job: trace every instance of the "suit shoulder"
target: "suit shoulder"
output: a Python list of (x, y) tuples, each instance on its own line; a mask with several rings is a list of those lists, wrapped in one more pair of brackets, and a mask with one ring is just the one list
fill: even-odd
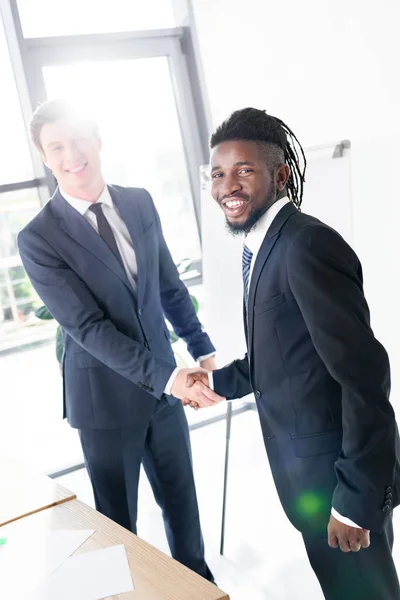
[(48, 227), (49, 227), (49, 223), (54, 217), (51, 204), (52, 200), (49, 200), (39, 211), (22, 229), (18, 234), (18, 238), (23, 237), (27, 233), (31, 233), (35, 232), (41, 235), (43, 235)]
[(324, 228), (328, 228), (330, 227), (315, 217), (299, 211), (297, 211), (287, 222), (288, 228), (288, 233), (294, 234), (299, 231), (309, 228), (318, 228), (322, 227)]
[(144, 210), (153, 210), (154, 203), (150, 194), (145, 188), (133, 187), (126, 187), (112, 184), (114, 185), (110, 185), (111, 191), (117, 192), (118, 194), (124, 201), (134, 203), (137, 208)]
[(133, 199), (139, 201), (137, 202), (143, 201), (143, 202), (151, 200), (151, 196), (149, 192), (145, 188), (135, 187), (127, 187), (113, 184), (110, 185), (111, 191), (115, 191), (127, 199)]
[(305, 253), (335, 255), (342, 258), (347, 257), (347, 260), (358, 262), (358, 257), (353, 249), (341, 235), (338, 231), (316, 218), (303, 213), (298, 213), (292, 223), (288, 238), (290, 249), (290, 253), (300, 254)]
[(343, 237), (334, 229), (325, 223), (314, 217), (305, 213), (297, 212), (292, 219), (289, 219), (285, 233), (292, 239), (296, 238), (298, 242), (308, 239), (320, 239), (336, 237), (344, 241)]

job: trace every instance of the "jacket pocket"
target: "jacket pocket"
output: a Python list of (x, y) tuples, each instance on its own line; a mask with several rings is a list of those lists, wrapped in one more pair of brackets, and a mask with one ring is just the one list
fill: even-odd
[(284, 293), (280, 293), (273, 296), (262, 302), (254, 304), (254, 314), (261, 314), (270, 310), (286, 303), (286, 301)]
[(300, 436), (291, 436), (294, 452), (297, 457), (306, 457), (329, 453), (337, 452), (339, 454), (342, 444), (342, 429), (335, 429), (308, 435)]

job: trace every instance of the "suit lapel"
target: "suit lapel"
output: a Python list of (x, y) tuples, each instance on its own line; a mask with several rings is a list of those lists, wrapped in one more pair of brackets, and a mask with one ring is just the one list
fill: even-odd
[(142, 305), (144, 295), (146, 280), (146, 258), (142, 242), (143, 225), (141, 220), (140, 213), (132, 199), (132, 193), (125, 190), (118, 189), (112, 186), (108, 186), (112, 199), (119, 212), (121, 217), (128, 229), (135, 252), (137, 265), (137, 294), (139, 307)]
[(282, 208), (276, 217), (268, 230), (261, 247), (257, 255), (250, 282), (248, 306), (248, 321), (247, 325), (249, 362), (251, 360), (252, 350), (254, 318), (254, 308), (255, 296), (259, 280), (265, 264), (275, 244), (279, 237), (282, 227), (291, 216), (298, 211), (291, 202)]
[(256, 259), (250, 283), (248, 307), (248, 337), (249, 359), (251, 361), (252, 349), (253, 332), (254, 318), (254, 306), (255, 294), (260, 276), (264, 266), (279, 236), (279, 232), (270, 238), (267, 234), (259, 251)]
[(60, 227), (77, 243), (93, 254), (95, 258), (101, 261), (104, 265), (115, 273), (127, 286), (132, 293), (132, 288), (127, 278), (125, 271), (118, 260), (111, 251), (106, 244), (85, 218), (72, 207), (62, 196), (57, 187), (57, 189), (51, 200), (53, 210), (58, 218)]

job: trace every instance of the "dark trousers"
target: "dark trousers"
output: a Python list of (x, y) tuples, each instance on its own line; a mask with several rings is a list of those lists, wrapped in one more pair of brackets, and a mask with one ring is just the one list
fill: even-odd
[(344, 553), (339, 548), (333, 549), (328, 546), (327, 538), (303, 536), (310, 563), (320, 583), (326, 600), (400, 600), (400, 591), (399, 582), (392, 556), (393, 538), (393, 530), (392, 519), (389, 517), (383, 530), (380, 534), (371, 533), (371, 543), (369, 548), (354, 552)]
[(142, 461), (157, 503), (161, 507), (167, 537), (172, 557), (207, 579), (213, 582), (213, 577), (205, 561), (204, 550), (193, 472), (189, 429), (182, 405), (179, 401), (172, 406), (164, 399), (159, 402), (146, 430), (141, 426), (117, 430), (79, 430), (87, 470), (92, 484), (97, 510), (136, 534), (139, 474)]

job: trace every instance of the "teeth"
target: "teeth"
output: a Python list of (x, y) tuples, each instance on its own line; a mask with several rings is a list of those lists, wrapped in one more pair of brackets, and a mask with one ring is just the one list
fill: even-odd
[(226, 202), (226, 206), (229, 208), (235, 208), (241, 206), (245, 203), (243, 200), (234, 200)]
[(72, 173), (76, 173), (82, 170), (85, 166), (86, 165), (82, 165), (73, 169), (70, 169), (71, 174)]

